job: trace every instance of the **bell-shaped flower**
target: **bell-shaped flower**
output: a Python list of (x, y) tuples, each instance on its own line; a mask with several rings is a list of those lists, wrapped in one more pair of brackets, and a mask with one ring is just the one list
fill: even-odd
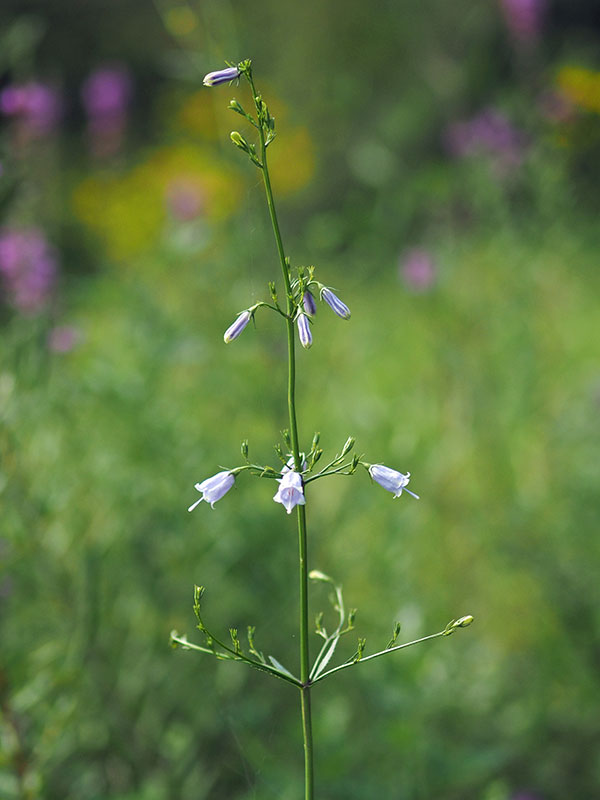
[(210, 87), (219, 85), (224, 83), (228, 83), (238, 78), (241, 73), (237, 67), (230, 67), (209, 73), (204, 77), (203, 82), (204, 85)]
[(283, 474), (282, 478), (279, 482), (279, 487), (277, 492), (273, 499), (276, 502), (281, 503), (289, 514), (296, 505), (305, 505), (305, 500), (301, 475), (293, 470), (289, 470)]
[(310, 290), (305, 290), (303, 297), (303, 307), (306, 314), (313, 316), (316, 314), (317, 310), (315, 299), (313, 295)]
[(313, 340), (308, 317), (305, 313), (300, 313), (297, 318), (298, 332), (300, 341), (303, 347), (306, 349), (311, 348)]
[(350, 309), (327, 287), (323, 287), (321, 290), (321, 299), (325, 301), (337, 315), (343, 319), (349, 319), (351, 315)]
[(252, 316), (251, 311), (245, 310), (239, 314), (237, 318), (231, 326), (225, 331), (224, 338), (225, 343), (229, 343), (238, 337), (246, 327)]
[(188, 509), (190, 512), (203, 501), (210, 503), (212, 509), (214, 507), (214, 503), (221, 499), (232, 487), (235, 481), (235, 477), (230, 471), (222, 471), (200, 483), (195, 483), (195, 489), (202, 493), (202, 497), (192, 504)]
[(405, 474), (380, 464), (369, 465), (368, 470), (371, 478), (385, 489), (393, 493), (395, 498), (399, 497), (405, 491), (418, 500), (419, 496), (406, 488), (410, 478), (410, 473)]

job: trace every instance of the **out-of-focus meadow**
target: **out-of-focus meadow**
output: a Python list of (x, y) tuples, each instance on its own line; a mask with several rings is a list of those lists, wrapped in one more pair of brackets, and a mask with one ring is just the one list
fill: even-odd
[[(320, 307), (311, 352), (299, 352), (299, 412), (303, 447), (319, 429), (328, 456), (352, 433), (366, 457), (412, 473), (411, 485), (423, 498), (394, 500), (362, 472), (310, 485), (310, 565), (339, 579), (370, 651), (385, 645), (397, 618), (405, 641), (440, 629), (450, 618), (471, 612), (477, 621), (468, 631), (346, 672), (314, 689), (317, 786), (322, 798), (422, 800), (591, 800), (600, 796), (598, 519), (600, 372), (598, 233), (600, 161), (600, 34), (592, 0), (428, 0), (422, 3), (288, 2), (52, 0), (3, 4), (0, 13), (0, 272), (1, 286), (0, 471), (0, 797), (10, 800), (192, 800), (220, 798), (295, 800), (302, 792), (302, 755), (296, 691), (261, 674), (167, 646), (171, 628), (193, 635), (192, 584), (206, 585), (205, 615), (218, 630), (257, 624), (257, 646), (296, 668), (296, 541), (293, 521), (272, 500), (272, 484), (243, 478), (220, 504), (187, 514), (195, 482), (239, 461), (239, 442), (247, 436), (255, 459), (277, 465), (272, 448), (285, 424), (285, 351), (278, 320), (264, 314), (227, 348), (221, 335), (240, 309), (268, 297), (266, 283), (279, 277), (258, 173), (227, 140), (241, 120), (225, 110), (230, 97), (245, 98), (244, 87), (201, 88), (203, 73), (248, 56), (277, 121), (278, 137), (269, 150), (284, 237), (294, 264), (313, 264), (353, 310), (347, 324)], [(314, 590), (314, 612), (327, 607), (327, 596)]]

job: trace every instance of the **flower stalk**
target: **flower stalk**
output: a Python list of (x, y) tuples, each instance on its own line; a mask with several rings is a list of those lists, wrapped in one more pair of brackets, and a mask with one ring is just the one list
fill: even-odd
[[(287, 317), (286, 322), (288, 353), (288, 390), (287, 394), (290, 440), (295, 473), (301, 472), (302, 467), (299, 444), (295, 391), (296, 383), (296, 366), (294, 328), (294, 313), (295, 309), (289, 269), (290, 263), (285, 254), (275, 206), (267, 160), (267, 147), (271, 140), (269, 132), (265, 137), (265, 127), (272, 129), (271, 118), (267, 111), (265, 120), (264, 104), (255, 87), (250, 66), (244, 72), (250, 85), (257, 113), (261, 169), (271, 223), (273, 230), (285, 288)], [(308, 555), (305, 504), (297, 504), (299, 564), (300, 615), (299, 622), (301, 699), (301, 706), (305, 770), (305, 800), (314, 800), (314, 764), (311, 701), (308, 598)]]

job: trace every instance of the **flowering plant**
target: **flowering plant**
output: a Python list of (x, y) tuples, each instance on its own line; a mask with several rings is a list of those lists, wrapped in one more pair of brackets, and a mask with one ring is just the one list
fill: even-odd
[[(173, 645), (215, 656), (220, 659), (242, 662), (291, 684), (299, 690), (300, 697), (305, 763), (305, 800), (314, 798), (313, 745), (311, 713), (311, 689), (317, 683), (339, 671), (427, 640), (451, 635), (458, 629), (470, 625), (473, 619), (470, 615), (451, 620), (442, 630), (418, 640), (397, 644), (401, 623), (395, 623), (390, 641), (384, 649), (366, 655), (364, 638), (359, 638), (354, 656), (336, 666), (330, 666), (340, 638), (353, 630), (356, 610), (346, 611), (341, 587), (329, 576), (318, 570), (309, 571), (306, 511), (308, 483), (336, 474), (352, 475), (362, 466), (374, 481), (398, 498), (405, 492), (419, 499), (407, 486), (410, 476), (381, 464), (369, 464), (361, 455), (353, 454), (355, 439), (349, 436), (337, 455), (323, 467), (316, 468), (324, 450), (319, 447), (320, 435), (315, 432), (309, 451), (302, 452), (296, 412), (295, 326), (301, 346), (309, 349), (313, 340), (311, 328), (317, 310), (316, 295), (342, 320), (350, 319), (350, 308), (328, 287), (316, 279), (314, 266), (292, 268), (290, 259), (285, 254), (268, 169), (267, 150), (275, 138), (275, 121), (265, 101), (255, 87), (250, 60), (235, 64), (228, 64), (226, 69), (209, 73), (204, 80), (205, 86), (215, 86), (243, 78), (249, 82), (254, 106), (253, 112), (249, 114), (235, 98), (230, 101), (229, 108), (246, 119), (257, 130), (258, 144), (251, 143), (237, 130), (230, 134), (231, 140), (261, 172), (283, 280), (284, 300), (280, 303), (275, 282), (269, 284), (270, 302), (261, 302), (241, 311), (224, 334), (225, 343), (231, 343), (240, 336), (259, 309), (266, 308), (282, 317), (288, 348), (288, 405), (289, 429), (283, 432), (286, 449), (277, 444), (275, 449), (281, 461), (279, 469), (250, 462), (247, 440), (242, 443), (243, 464), (220, 472), (194, 486), (203, 495), (187, 509), (191, 511), (205, 500), (213, 507), (232, 487), (238, 474), (246, 471), (255, 476), (274, 480), (279, 484), (273, 500), (284, 507), (288, 515), (296, 508), (299, 543), (300, 611), (300, 670), (297, 676), (272, 656), (265, 657), (257, 648), (254, 641), (254, 627), (249, 627), (245, 653), (235, 628), (230, 629), (230, 642), (224, 642), (208, 629), (202, 616), (200, 602), (205, 588), (196, 585), (194, 592), (194, 608), (198, 628), (206, 638), (204, 645), (194, 644), (174, 630), (170, 636)], [(333, 588), (332, 603), (339, 617), (338, 625), (329, 633), (322, 624), (322, 614), (316, 620), (316, 634), (324, 640), (311, 666), (309, 646), (308, 595), (309, 580), (328, 584)]]

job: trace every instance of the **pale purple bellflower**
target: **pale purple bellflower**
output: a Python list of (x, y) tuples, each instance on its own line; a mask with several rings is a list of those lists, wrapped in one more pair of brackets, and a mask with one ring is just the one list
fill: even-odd
[(250, 311), (246, 310), (239, 314), (237, 318), (231, 326), (225, 331), (224, 338), (225, 343), (229, 343), (238, 337), (246, 327), (252, 316)]
[(395, 498), (399, 497), (405, 491), (418, 500), (419, 496), (406, 488), (410, 477), (410, 473), (404, 474), (380, 464), (370, 465), (368, 469), (370, 475), (372, 479), (388, 491), (393, 493)]
[(293, 470), (290, 470), (284, 473), (283, 478), (279, 480), (279, 487), (277, 492), (273, 499), (276, 502), (281, 503), (289, 514), (296, 505), (305, 505), (305, 500), (301, 475)]
[(310, 348), (313, 342), (308, 316), (304, 313), (300, 313), (297, 320), (299, 338), (302, 345), (305, 349)]
[(190, 506), (187, 510), (190, 512), (203, 501), (210, 503), (212, 509), (214, 507), (214, 503), (221, 499), (232, 487), (235, 481), (235, 477), (230, 471), (223, 471), (199, 483), (195, 483), (195, 489), (202, 493), (202, 497)]
[(204, 85), (210, 87), (219, 85), (224, 83), (228, 83), (236, 79), (240, 76), (240, 70), (236, 67), (229, 67), (227, 68), (209, 73), (204, 77), (203, 82)]
[(350, 309), (327, 287), (323, 287), (321, 290), (321, 299), (325, 301), (336, 314), (343, 319), (349, 319), (351, 315)]

